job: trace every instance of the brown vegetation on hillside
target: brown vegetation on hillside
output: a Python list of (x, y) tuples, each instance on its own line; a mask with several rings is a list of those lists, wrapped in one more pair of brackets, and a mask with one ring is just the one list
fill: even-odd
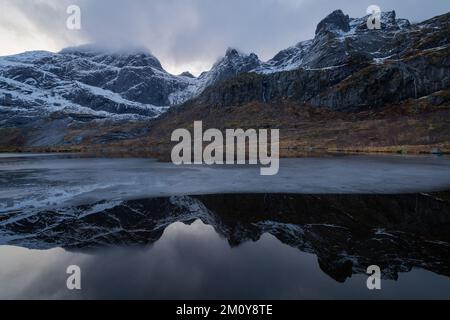
[[(228, 128), (280, 129), (280, 152), (282, 157), (294, 157), (312, 153), (345, 152), (428, 153), (434, 152), (450, 153), (450, 91), (442, 91), (425, 98), (408, 100), (398, 105), (388, 106), (379, 110), (350, 113), (331, 111), (327, 109), (308, 106), (286, 101), (271, 103), (252, 102), (244, 105), (219, 108), (193, 103), (176, 108), (154, 122), (134, 124), (134, 126), (148, 126), (149, 131), (143, 137), (100, 145), (85, 145), (83, 149), (91, 151), (154, 156), (167, 160), (174, 143), (170, 142), (171, 133), (178, 128), (186, 128), (192, 132), (194, 121), (203, 121), (204, 129), (213, 128), (224, 130)], [(112, 130), (119, 131), (125, 128), (111, 127), (96, 133), (96, 137), (106, 134)]]

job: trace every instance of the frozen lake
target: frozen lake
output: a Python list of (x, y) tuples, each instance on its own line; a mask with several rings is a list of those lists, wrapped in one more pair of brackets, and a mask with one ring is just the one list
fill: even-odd
[(282, 159), (280, 163), (280, 173), (275, 176), (260, 176), (259, 166), (176, 166), (170, 163), (162, 163), (147, 159), (128, 159), (84, 158), (71, 155), (38, 155), (4, 154), (0, 156), (0, 213), (12, 210), (37, 209), (93, 203), (104, 200), (113, 201), (180, 195), (220, 194), (237, 193), (292, 193), (315, 194), (362, 194), (366, 193), (387, 194), (440, 191), (450, 189), (450, 158), (426, 156), (421, 157), (405, 156), (346, 156), (323, 158)]

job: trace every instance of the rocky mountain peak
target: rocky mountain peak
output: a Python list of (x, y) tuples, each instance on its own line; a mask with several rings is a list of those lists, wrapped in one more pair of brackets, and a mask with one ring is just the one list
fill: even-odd
[(316, 31), (316, 35), (323, 32), (330, 32), (339, 31), (348, 32), (350, 29), (350, 20), (349, 16), (344, 14), (341, 10), (335, 10), (321, 21), (318, 25)]
[(390, 11), (384, 12), (382, 14), (382, 17), (385, 23), (395, 23), (396, 21), (396, 11), (394, 10)]
[(239, 74), (249, 72), (261, 66), (261, 62), (257, 55), (253, 53), (249, 54), (243, 53), (236, 49), (232, 48), (228, 48), (223, 58), (218, 60), (214, 65), (211, 70), (203, 74), (198, 78), (203, 79), (204, 85), (208, 85), (228, 79)]
[(245, 61), (250, 62), (258, 64), (260, 61), (258, 57), (255, 53), (246, 54), (234, 48), (228, 48), (223, 59), (219, 61), (219, 63), (225, 61), (234, 61), (243, 62), (241, 61), (247, 62)]
[(225, 57), (235, 57), (240, 55), (240, 53), (237, 49), (233, 48), (228, 48), (226, 51)]
[(195, 78), (195, 76), (191, 73), (188, 71), (184, 71), (186, 72), (181, 73), (179, 76), (191, 78)]
[[(385, 31), (389, 31), (402, 29), (410, 26), (410, 22), (406, 19), (397, 19), (396, 12), (394, 11), (381, 12), (381, 29)], [(351, 29), (355, 29), (356, 32), (362, 32), (367, 31), (367, 20), (371, 16), (367, 15), (361, 18), (350, 19), (350, 23)]]
[(406, 19), (397, 19), (396, 11), (392, 10), (394, 11), (382, 12), (381, 17), (381, 19), (382, 27), (389, 30), (394, 29), (401, 29), (405, 27), (409, 27), (410, 26), (410, 22)]

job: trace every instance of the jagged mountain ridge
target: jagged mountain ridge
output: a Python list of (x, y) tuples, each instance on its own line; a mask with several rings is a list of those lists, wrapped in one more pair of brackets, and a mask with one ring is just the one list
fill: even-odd
[[(2, 105), (12, 104), (18, 98), (25, 105), (31, 104), (51, 112), (57, 110), (71, 110), (98, 116), (105, 116), (119, 114), (134, 114), (153, 117), (164, 111), (164, 107), (184, 102), (198, 95), (208, 86), (247, 72), (265, 73), (278, 72), (304, 67), (331, 67), (335, 61), (325, 61), (317, 62), (317, 47), (323, 47), (323, 34), (346, 31), (347, 35), (354, 34), (362, 27), (364, 19), (350, 19), (339, 10), (334, 12), (319, 24), (315, 40), (301, 42), (296, 46), (282, 51), (271, 60), (264, 63), (254, 53), (247, 55), (230, 48), (223, 58), (217, 62), (210, 71), (203, 73), (198, 79), (184, 74), (177, 76), (171, 75), (163, 69), (159, 60), (144, 49), (138, 48), (116, 51), (90, 45), (65, 49), (58, 53), (42, 52), (32, 52), (1, 58), (0, 64), (2, 97)], [(389, 21), (390, 30), (401, 25), (409, 25), (409, 22), (397, 23), (395, 12), (383, 14), (383, 21)], [(37, 97), (27, 97), (26, 93), (35, 89)], [(340, 30), (342, 17), (346, 17), (347, 26)], [(53, 101), (53, 96), (60, 102)]]
[(63, 129), (84, 123), (101, 120), (143, 120), (158, 117), (172, 106), (192, 101), (211, 106), (228, 106), (239, 105), (254, 101), (264, 102), (274, 102), (287, 99), (292, 101), (339, 111), (361, 111), (391, 103), (398, 103), (410, 98), (419, 98), (450, 88), (449, 36), (449, 13), (418, 24), (411, 24), (406, 20), (397, 18), (395, 12), (382, 12), (382, 30), (368, 30), (366, 25), (367, 17), (352, 19), (337, 9), (319, 23), (314, 39), (301, 42), (279, 53), (271, 60), (263, 62), (254, 54), (244, 54), (235, 49), (228, 49), (224, 57), (216, 62), (211, 70), (196, 78), (187, 73), (176, 76), (165, 71), (156, 57), (144, 49), (134, 48), (123, 51), (110, 51), (92, 45), (65, 49), (59, 53), (35, 52), (0, 58), (0, 128), (18, 128), (23, 131), (36, 132), (50, 126), (57, 135), (53, 140), (43, 139), (47, 132), (31, 138), (24, 137), (26, 144), (35, 146), (65, 144)]
[(387, 57), (389, 52), (378, 50), (388, 38), (390, 33), (404, 30), (410, 26), (409, 20), (403, 19), (397, 19), (395, 11), (381, 13), (381, 20), (382, 32), (373, 32), (367, 29), (367, 20), (369, 16), (361, 18), (350, 18), (340, 10), (336, 10), (321, 21), (317, 26), (315, 38), (311, 40), (303, 41), (294, 46), (279, 52), (274, 58), (263, 64), (261, 68), (255, 70), (256, 72), (265, 73), (288, 71), (300, 68), (308, 69), (329, 68), (341, 66), (346, 63), (357, 54), (364, 54), (367, 58), (380, 59)]
[(207, 89), (201, 98), (200, 103), (219, 106), (241, 105), (253, 101), (266, 102), (286, 99), (339, 111), (362, 111), (377, 107), (400, 102), (410, 98), (417, 99), (450, 88), (450, 40), (448, 36), (450, 32), (450, 13), (411, 26), (408, 21), (395, 18), (395, 12), (382, 14), (384, 30), (368, 30), (364, 19), (350, 19), (339, 10), (334, 12), (320, 23), (315, 38), (280, 52), (274, 58), (253, 71), (253, 76), (242, 75), (223, 84), (219, 83)]

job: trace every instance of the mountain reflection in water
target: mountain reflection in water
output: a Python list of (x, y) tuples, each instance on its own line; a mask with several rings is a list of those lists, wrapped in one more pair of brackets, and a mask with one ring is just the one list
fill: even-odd
[[(35, 249), (65, 248), (61, 255), (69, 255), (71, 260), (82, 257), (84, 261), (96, 261), (87, 268), (92, 284), (102, 281), (101, 292), (97, 288), (85, 293), (90, 297), (121, 297), (126, 290), (113, 289), (117, 281), (138, 285), (142, 279), (152, 279), (152, 290), (143, 288), (130, 292), (125, 296), (156, 298), (207, 298), (206, 293), (212, 298), (268, 298), (281, 297), (290, 298), (331, 297), (335, 286), (340, 283), (345, 287), (359, 279), (357, 290), (336, 291), (337, 298), (367, 296), (365, 283), (367, 267), (374, 264), (381, 267), (384, 280), (399, 280), (399, 273), (425, 273), (420, 278), (420, 282), (436, 277), (440, 279), (434, 287), (433, 293), (422, 292), (425, 296), (450, 297), (450, 202), (446, 193), (428, 195), (424, 194), (404, 195), (321, 195), (259, 194), (184, 196), (101, 203), (42, 212), (29, 216), (13, 213), (0, 217), (0, 244)], [(207, 283), (209, 273), (218, 274), (234, 283), (239, 279), (244, 283), (253, 282), (255, 291), (225, 285), (212, 289)], [(7, 259), (12, 247), (3, 246), (0, 251), (1, 260), (14, 265), (14, 259)], [(258, 281), (270, 283), (280, 282), (280, 287), (276, 286), (269, 292), (262, 291)], [(115, 279), (114, 272), (120, 274), (120, 270), (128, 270), (124, 279), (111, 282), (105, 289), (106, 279)], [(331, 282), (319, 292), (315, 289), (313, 281), (324, 281), (323, 276)], [(284, 290), (282, 283), (297, 278), (299, 287), (295, 290), (288, 284)], [(282, 274), (273, 274), (272, 268), (281, 269)], [(8, 281), (0, 272), (0, 284)], [(65, 270), (61, 268), (60, 275), (64, 284)], [(40, 252), (44, 255), (61, 249)], [(27, 251), (29, 255), (38, 254), (34, 251)], [(154, 279), (165, 279), (165, 284)], [(135, 270), (140, 263), (142, 270)]]

